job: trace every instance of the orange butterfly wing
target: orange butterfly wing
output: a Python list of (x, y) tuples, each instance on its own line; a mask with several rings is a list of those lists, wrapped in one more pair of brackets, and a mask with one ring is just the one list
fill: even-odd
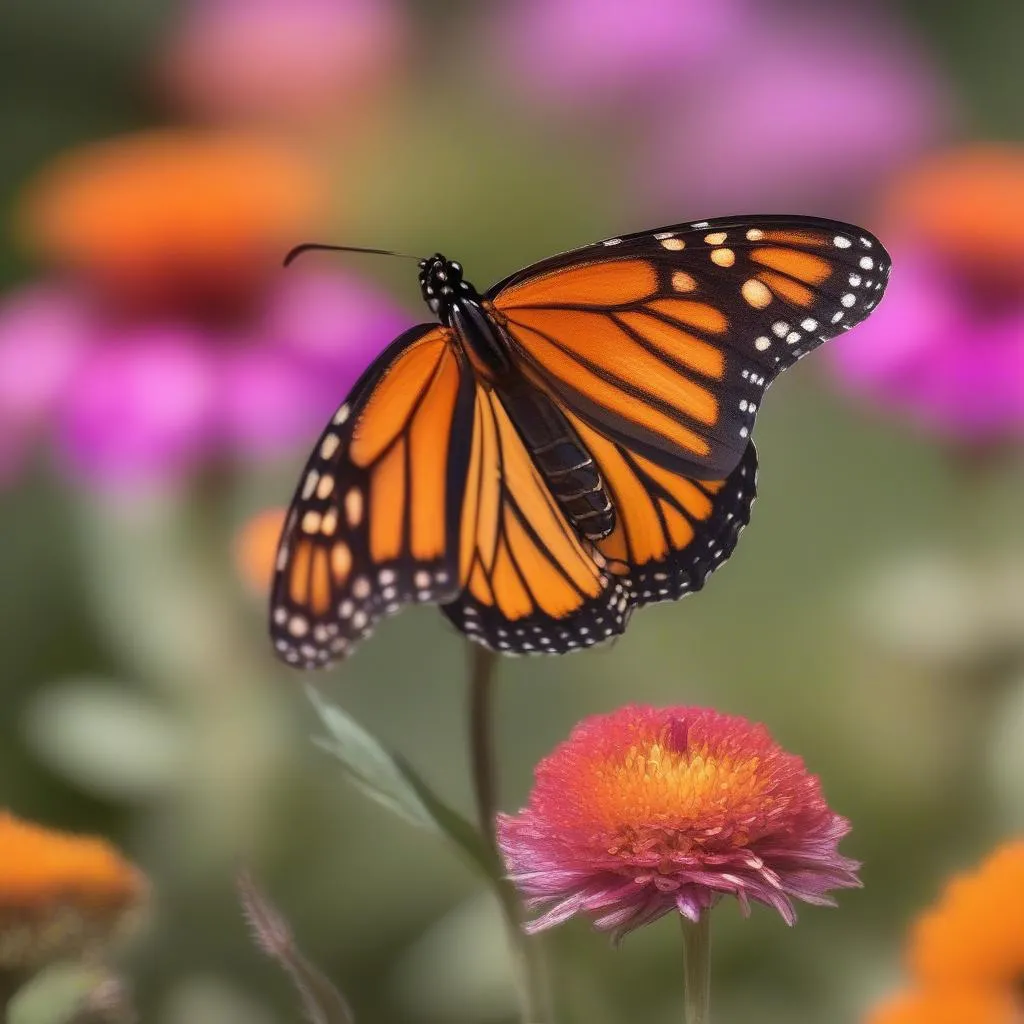
[(814, 218), (728, 218), (671, 227), (610, 240), (546, 260), (503, 281), (488, 292), (495, 316), (505, 329), (513, 354), (528, 377), (549, 391), (564, 406), (611, 439), (676, 472), (698, 479), (725, 479), (742, 460), (764, 390), (778, 374), (814, 348), (862, 320), (876, 305), (888, 276), (889, 258), (876, 238), (853, 226)]
[(291, 664), (318, 667), (346, 654), (379, 618), (412, 601), (438, 601), (449, 618), (470, 637), (506, 653), (562, 652), (621, 634), (634, 607), (691, 593), (729, 556), (748, 517), (755, 492), (756, 455), (749, 437), (764, 388), (802, 355), (866, 317), (881, 296), (889, 269), (888, 256), (876, 239), (854, 226), (808, 218), (759, 217), (700, 222), (612, 239), (543, 261), (503, 281), (487, 293), (487, 311), (505, 331), (510, 356), (530, 384), (558, 404), (596, 466), (615, 513), (615, 528), (597, 541), (583, 540), (567, 520), (530, 455), (501, 394), (478, 381), (449, 328), (424, 324), (407, 332), (371, 367), (325, 431), (307, 464), (282, 536), (272, 596), (271, 631), (278, 654)]
[(589, 645), (623, 631), (632, 609), (627, 582), (605, 571), (602, 553), (578, 537), (556, 503), (531, 458), (498, 393), (481, 385), (476, 390), (472, 445), (461, 527), (460, 577), (466, 582), (464, 593), (441, 610), (470, 638), (506, 653), (557, 653)]
[(459, 571), (459, 533), (474, 414), (474, 382), (463, 355), (446, 328), (427, 323), (404, 333), (368, 370), (322, 434), (304, 470), (282, 534), (272, 588), (270, 632), (278, 655), (293, 666), (323, 667), (346, 654), (384, 616), (411, 602), (451, 600), (463, 589)]

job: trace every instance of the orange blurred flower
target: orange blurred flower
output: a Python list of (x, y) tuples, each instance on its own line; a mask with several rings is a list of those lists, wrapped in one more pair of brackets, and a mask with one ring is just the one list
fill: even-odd
[(866, 1024), (1019, 1024), (1013, 999), (1008, 993), (914, 992), (898, 995), (877, 1008), (868, 1016)]
[(124, 924), (132, 911), (140, 907), (148, 889), (145, 877), (110, 845), (100, 838), (62, 833), (18, 819), (5, 811), (0, 816), (0, 970), (35, 970), (56, 959), (79, 956), (106, 944)]
[(276, 270), (286, 249), (309, 234), (326, 210), (327, 185), (323, 173), (297, 149), (262, 137), (232, 132), (210, 132), (164, 128), (79, 147), (58, 158), (30, 187), (23, 206), (22, 228), (28, 242), (39, 254), (82, 273), (112, 290), (121, 304), (128, 299), (167, 303), (235, 281), (235, 291), (251, 291), (253, 277)]
[(1019, 1024), (1024, 1018), (1024, 995), (1019, 986), (1024, 973), (1024, 838), (1002, 845), (974, 871), (952, 878), (938, 902), (918, 919), (911, 931), (907, 956), (915, 989), (880, 1006), (867, 1019), (867, 1024)]
[(980, 143), (937, 155), (919, 165), (896, 181), (888, 196), (885, 212), (894, 234), (911, 236), (924, 242), (946, 262), (961, 271), (1005, 281), (1007, 285), (1024, 285), (1024, 149), (1018, 146)]
[(251, 517), (237, 533), (234, 545), (235, 564), (242, 581), (257, 595), (263, 597), (269, 592), (278, 543), (285, 522), (286, 508), (270, 508)]
[(1010, 987), (1024, 978), (1024, 838), (999, 847), (976, 871), (953, 878), (937, 904), (919, 919), (912, 932), (909, 957), (913, 973), (924, 985), (941, 985)]

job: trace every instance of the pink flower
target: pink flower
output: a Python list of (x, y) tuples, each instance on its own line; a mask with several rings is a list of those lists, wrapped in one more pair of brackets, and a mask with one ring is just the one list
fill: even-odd
[(311, 438), (368, 363), (410, 320), (384, 296), (349, 273), (311, 261), (286, 272), (279, 267), (283, 252), (306, 233), (321, 210), (318, 176), (292, 151), (244, 137), (167, 131), (104, 143), (67, 156), (36, 185), (23, 210), (27, 239), (64, 272), (45, 282), (26, 286), (0, 301), (0, 405), (5, 442), (0, 451), (0, 478), (14, 474), (32, 437), (51, 432), (61, 460), (73, 473), (103, 485), (136, 486), (177, 478), (206, 459), (264, 457)]
[(385, 83), (404, 53), (407, 33), (400, 7), (391, 0), (191, 0), (170, 38), (163, 58), (162, 76), (168, 92), (181, 105), (207, 116), (283, 121), (335, 118), (351, 107), (364, 111), (371, 92)]
[(953, 117), (947, 89), (920, 46), (890, 17), (830, 5), (824, 16), (812, 9), (762, 4), (731, 38), (697, 89), (687, 84), (660, 98), (651, 138), (635, 155), (636, 177), (655, 215), (680, 205), (709, 214), (772, 208), (812, 209), (814, 203), (841, 209), (932, 143)]
[(894, 255), (889, 291), (877, 314), (855, 336), (836, 343), (827, 355), (840, 383), (850, 391), (942, 437), (977, 445), (1024, 437), (1024, 147), (975, 146), (935, 156), (896, 180), (886, 200), (882, 219), (890, 221)]
[(498, 837), (509, 875), (532, 908), (549, 908), (527, 927), (531, 932), (551, 927), (583, 911), (594, 918), (598, 928), (612, 931), (615, 939), (674, 910), (695, 922), (724, 895), (735, 895), (745, 914), (753, 900), (775, 908), (790, 925), (796, 920), (792, 899), (831, 906), (830, 889), (859, 886), (856, 862), (838, 853), (838, 842), (849, 830), (849, 822), (829, 810), (816, 777), (808, 773), (801, 759), (778, 748), (763, 726), (703, 708), (628, 706), (610, 714), (590, 717), (575, 728), (569, 739), (538, 765), (528, 806), (516, 815), (499, 815)]
[(578, 134), (581, 123), (598, 121), (601, 158), (630, 182), (629, 197), (655, 221), (679, 220), (684, 209), (693, 217), (819, 203), (838, 212), (944, 132), (954, 113), (947, 89), (921, 46), (901, 26), (897, 17), (856, 4), (813, 5), (784, 0), (616, 0), (600, 4), (579, 0), (514, 0), (498, 6), (489, 30), (491, 62), (483, 72), (499, 75), (506, 88), (550, 117), (563, 117), (565, 131)]
[(496, 66), (510, 87), (546, 108), (592, 109), (604, 105), (618, 106), (631, 99), (646, 99), (675, 80), (682, 73), (721, 53), (731, 39), (743, 14), (744, 0), (611, 0), (599, 4), (588, 0), (516, 0), (497, 7), (497, 19), (489, 28)]

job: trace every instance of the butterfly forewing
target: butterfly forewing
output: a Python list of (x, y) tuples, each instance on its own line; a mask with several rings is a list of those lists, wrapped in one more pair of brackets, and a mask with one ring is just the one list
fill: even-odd
[(852, 225), (811, 218), (729, 218), (667, 227), (608, 240), (546, 260), (501, 282), (487, 293), (527, 374), (545, 383), (560, 401), (602, 432), (674, 471), (702, 479), (726, 478), (742, 459), (765, 388), (783, 370), (812, 349), (862, 320), (877, 305), (889, 273), (889, 258), (876, 238)]
[(270, 628), (276, 651), (289, 664), (320, 668), (343, 656), (384, 616), (411, 602), (448, 600), (460, 593), (458, 531), (469, 456), (474, 392), (473, 379), (447, 329), (429, 323), (412, 329), (396, 341), (363, 378), (324, 431), (304, 469), (281, 538), (272, 590)]

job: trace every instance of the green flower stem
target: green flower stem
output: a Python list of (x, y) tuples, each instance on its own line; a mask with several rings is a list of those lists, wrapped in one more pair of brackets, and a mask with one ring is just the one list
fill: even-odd
[(685, 984), (684, 1007), (684, 1024), (710, 1024), (710, 971), (711, 957), (710, 934), (710, 910), (705, 910), (696, 924), (685, 917), (681, 917), (683, 936), (683, 951)]
[(497, 850), (494, 822), (497, 802), (493, 731), (493, 704), (498, 662), (498, 655), (479, 644), (470, 644), (470, 677), (469, 710), (470, 753), (475, 802), (479, 824), (497, 858)]
[(514, 887), (502, 875), (502, 864), (496, 838), (497, 779), (493, 731), (493, 702), (499, 656), (478, 644), (470, 643), (469, 725), (470, 753), (476, 810), (480, 827), (493, 856), (495, 867), (495, 891), (505, 923), (511, 952), (522, 1024), (545, 1024), (549, 1021), (546, 976), (538, 940), (527, 935), (523, 929), (523, 913)]

